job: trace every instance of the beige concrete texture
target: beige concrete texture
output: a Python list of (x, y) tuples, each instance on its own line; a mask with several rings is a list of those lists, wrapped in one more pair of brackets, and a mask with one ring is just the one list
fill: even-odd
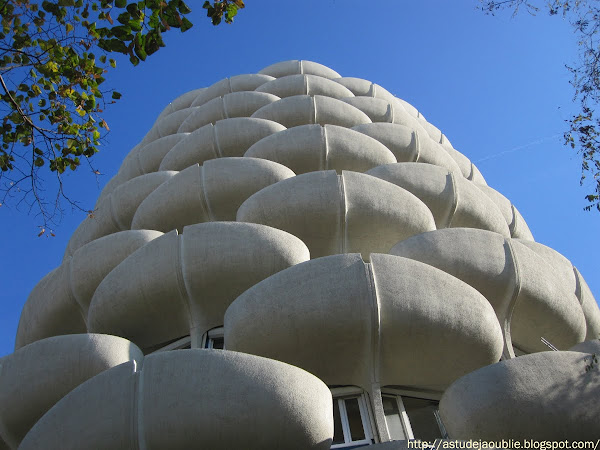
[(569, 351), (579, 352), (591, 354), (595, 354), (596, 356), (600, 357), (600, 339), (596, 339), (592, 340), (587, 340), (583, 342), (576, 345), (569, 349)]
[(475, 369), (497, 361), (502, 353), (502, 334), (492, 307), (479, 292), (457, 279), (428, 265), (404, 258), (380, 254), (371, 254), (371, 264), (364, 263), (359, 253), (319, 258), (291, 267), (253, 286), (236, 299), (229, 307), (225, 316), (225, 340), (228, 349), (254, 354), (290, 363), (313, 373), (329, 385), (356, 385), (370, 391), (372, 383), (442, 390), (456, 379)]
[(141, 203), (136, 212), (131, 225), (131, 229), (151, 229), (166, 232), (176, 229), (181, 232), (184, 226), (198, 223), (214, 221), (235, 221), (238, 208), (246, 199), (263, 188), (279, 181), (296, 176), (294, 172), (281, 164), (263, 159), (251, 158), (222, 158), (206, 161), (201, 167), (197, 164), (187, 168), (157, 188)]
[(263, 225), (232, 222), (211, 222), (185, 227), (181, 236), (175, 231), (161, 236), (132, 254), (108, 274), (95, 291), (88, 314), (88, 328), (90, 332), (99, 332), (126, 337), (144, 349), (187, 335), (192, 334), (192, 344), (197, 346), (202, 335), (210, 329), (222, 325), (225, 310), (236, 297), (256, 283), (281, 270), (309, 259), (309, 251), (303, 242), (286, 232)]
[(550, 262), (527, 246), (530, 242), (511, 239), (489, 231), (470, 228), (447, 228), (419, 235), (398, 243), (389, 253), (410, 258), (432, 265), (466, 282), (482, 293), (495, 309), (505, 337), (505, 358), (514, 357), (513, 345), (526, 352), (546, 351), (547, 347), (541, 342), (542, 336), (559, 349), (565, 350), (585, 339), (587, 330), (585, 317), (579, 300), (567, 273), (559, 270)]
[(162, 234), (161, 232), (146, 230), (130, 230), (116, 233), (93, 241), (79, 248), (72, 257), (67, 258), (61, 265), (43, 278), (32, 290), (24, 306), (21, 314), (16, 337), (15, 349), (47, 337), (65, 334), (85, 333), (87, 313), (92, 296), (97, 287), (107, 274), (130, 254)]
[(534, 241), (533, 236), (528, 226), (514, 205), (503, 195), (494, 189), (486, 185), (476, 184), (478, 188), (488, 196), (496, 205), (500, 210), (504, 217), (511, 233), (511, 237), (527, 240)]
[(456, 174), (463, 176), (457, 164), (443, 148), (428, 137), (406, 126), (397, 124), (377, 123), (359, 125), (352, 128), (379, 141), (391, 150), (398, 162), (419, 162), (431, 164), (443, 167)]
[(129, 230), (135, 213), (142, 201), (155, 189), (163, 183), (175, 176), (179, 172), (171, 171), (162, 171), (139, 176), (118, 186), (104, 200), (77, 228), (69, 240), (64, 257), (72, 256), (76, 250), (88, 243), (105, 236), (122, 231)]
[(394, 119), (394, 110), (392, 105), (385, 100), (372, 97), (353, 97), (342, 98), (343, 101), (359, 109), (369, 117), (373, 123), (393, 123)]
[(95, 334), (79, 334), (52, 337), (35, 342), (20, 349), (11, 354), (0, 359), (0, 436), (12, 448), (17, 448), (20, 442), (33, 425), (56, 403), (69, 392), (87, 380), (104, 371), (127, 361), (135, 360), (140, 364), (144, 358), (140, 349), (130, 342), (120, 337)]
[(412, 193), (427, 205), (434, 217), (437, 228), (463, 227), (484, 229), (498, 233), (506, 237), (510, 237), (510, 233), (504, 217), (497, 206), (473, 183), (441, 167), (429, 164), (413, 163), (398, 163), (382, 165), (370, 170), (366, 173), (394, 184)]
[(258, 73), (268, 75), (277, 78), (295, 74), (310, 74), (332, 79), (340, 78), (340, 75), (335, 71), (319, 63), (303, 60), (290, 60), (276, 63), (268, 66), (259, 71)]
[(211, 100), (234, 92), (247, 91), (253, 91), (262, 85), (274, 79), (274, 77), (262, 74), (243, 74), (220, 80), (199, 93), (193, 100), (190, 105), (191, 107), (201, 106)]
[(440, 402), (441, 417), (450, 436), (454, 439), (529, 439), (549, 441), (569, 440), (578, 441), (599, 439), (600, 431), (598, 419), (600, 412), (600, 376), (598, 363), (590, 370), (585, 369), (590, 366), (590, 356), (583, 353), (562, 351), (537, 353), (498, 363), (478, 370), (460, 379), (447, 389)]
[(245, 157), (261, 158), (277, 162), (289, 168), (298, 174), (322, 170), (336, 170), (339, 174), (343, 170), (362, 172), (380, 165), (396, 162), (396, 158), (386, 146), (365, 134), (347, 128), (334, 125), (324, 125), (313, 124), (297, 126), (271, 135), (257, 142), (246, 151)]
[(286, 129), (282, 124), (268, 120), (242, 117), (226, 119), (218, 121), (214, 124), (208, 124), (187, 135), (166, 154), (160, 163), (159, 170), (182, 170), (195, 164), (202, 164), (208, 160), (223, 157), (241, 157), (255, 143), (268, 136)]
[(281, 98), (299, 95), (320, 95), (338, 99), (343, 99), (347, 97), (354, 97), (354, 94), (348, 89), (336, 82), (324, 77), (310, 74), (295, 74), (277, 78), (263, 84), (255, 89), (258, 92), (263, 92), (272, 94)]
[(411, 193), (391, 183), (357, 172), (344, 171), (338, 176), (335, 171), (322, 171), (303, 174), (268, 186), (250, 197), (240, 207), (237, 214), (238, 222), (258, 223), (284, 230), (298, 237), (307, 245), (313, 258), (334, 254), (360, 252), (367, 261), (371, 252), (387, 252), (397, 242), (419, 233), (436, 229), (432, 214), (425, 204)]
[(194, 111), (182, 122), (177, 131), (179, 133), (192, 132), (210, 123), (214, 124), (217, 121), (229, 118), (242, 117), (249, 117), (256, 111), (270, 104), (279, 100), (279, 97), (268, 93), (251, 91), (243, 91), (228, 94), (213, 99), (197, 107), (192, 108)]
[(318, 95), (313, 96), (305, 95), (299, 95), (284, 98), (271, 103), (259, 109), (253, 113), (251, 117), (276, 121), (288, 128), (302, 125), (313, 124), (319, 124), (324, 125), (329, 124), (341, 126), (350, 128), (357, 125), (371, 122), (368, 116), (355, 107), (337, 99)]
[(34, 426), (22, 443), (21, 449), (51, 449), (72, 450), (85, 448), (112, 449), (187, 449), (191, 448), (268, 450), (291, 449), (329, 449), (333, 433), (332, 402), (330, 391), (324, 383), (307, 372), (284, 363), (241, 353), (213, 350), (179, 350), (147, 356), (141, 368), (133, 362), (123, 364), (94, 377), (67, 395)]

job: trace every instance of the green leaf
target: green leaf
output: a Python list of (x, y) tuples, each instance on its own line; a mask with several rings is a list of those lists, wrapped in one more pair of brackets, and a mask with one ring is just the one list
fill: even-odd
[(110, 65), (112, 68), (116, 68), (116, 60), (115, 60), (111, 58), (109, 61)]
[(126, 0), (115, 0), (115, 6), (119, 8), (124, 8), (128, 5), (127, 4)]
[(44, 160), (40, 157), (36, 157), (34, 161), (34, 165), (37, 167), (42, 167), (44, 164)]
[(181, 31), (184, 32), (190, 29), (193, 25), (186, 17), (182, 18)]
[[(130, 55), (130, 62), (135, 66), (137, 66), (138, 65), (140, 61), (139, 58), (134, 55)], [(114, 92), (113, 94), (113, 98), (115, 98), (114, 96)]]
[(113, 91), (112, 94), (112, 99), (120, 99), (122, 95), (122, 94), (116, 91)]

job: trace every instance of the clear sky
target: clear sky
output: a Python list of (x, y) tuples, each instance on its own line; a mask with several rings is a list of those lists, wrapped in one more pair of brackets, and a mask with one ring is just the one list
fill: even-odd
[[(225, 77), (256, 71), (281, 60), (302, 59), (320, 62), (344, 76), (360, 77), (377, 83), (411, 103), (448, 136), (454, 147), (470, 158), (479, 168), (489, 184), (510, 199), (524, 216), (536, 240), (561, 252), (579, 268), (596, 297), (600, 300), (600, 238), (600, 212), (584, 212), (586, 189), (579, 186), (580, 157), (561, 143), (565, 121), (575, 111), (566, 63), (576, 62), (577, 42), (568, 24), (558, 17), (520, 15), (512, 20), (508, 12), (492, 18), (477, 10), (477, 0), (426, 0), (377, 3), (354, 0), (249, 1), (232, 26), (212, 26), (198, 5), (193, 16), (194, 27), (184, 35), (175, 30), (165, 35), (167, 46), (134, 69), (123, 58), (107, 83), (124, 94), (121, 101), (107, 108), (105, 117), (112, 131), (94, 162), (103, 174), (98, 181), (82, 167), (81, 174), (71, 174), (66, 179), (68, 194), (91, 210), (102, 187), (117, 171), (125, 155), (141, 140), (163, 108), (181, 93), (209, 85)], [(85, 214), (67, 209), (55, 237), (37, 237), (38, 217), (2, 205), (0, 216), (2, 290), (0, 296), (0, 356), (12, 352), (20, 312), (30, 291), (41, 278), (61, 263), (66, 243)], [(203, 3), (189, 1), (190, 6)]]

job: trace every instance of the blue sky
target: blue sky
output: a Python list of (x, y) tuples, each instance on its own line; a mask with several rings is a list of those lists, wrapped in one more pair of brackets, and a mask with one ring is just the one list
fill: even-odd
[[(198, 6), (192, 18), (195, 26), (183, 35), (176, 30), (165, 35), (167, 46), (134, 69), (123, 58), (106, 83), (124, 94), (119, 102), (107, 108), (105, 117), (112, 131), (94, 163), (104, 175), (97, 180), (82, 168), (79, 174), (70, 174), (66, 180), (68, 193), (86, 208), (92, 208), (101, 188), (118, 169), (126, 153), (141, 140), (163, 108), (180, 94), (237, 74), (252, 73), (275, 62), (292, 59), (312, 60), (327, 65), (342, 75), (369, 79), (416, 106), (426, 118), (446, 134), (454, 146), (479, 167), (489, 184), (514, 202), (528, 223), (537, 241), (552, 247), (570, 259), (582, 273), (596, 297), (600, 300), (599, 243), (600, 213), (583, 211), (586, 189), (579, 186), (580, 157), (561, 143), (565, 122), (575, 110), (566, 63), (576, 62), (576, 39), (567, 23), (558, 17), (530, 16), (525, 12), (512, 20), (509, 12), (492, 17), (477, 10), (477, 0), (431, 0), (386, 2), (384, 8), (376, 8), (376, 3), (351, 0), (309, 0), (305, 1), (247, 0), (247, 8), (241, 11), (234, 25), (213, 27)], [(60, 264), (67, 241), (85, 214), (67, 209), (55, 237), (36, 237), (39, 218), (9, 206), (0, 207), (2, 290), (0, 302), (0, 356), (12, 352), (20, 311), (30, 291), (43, 276)]]

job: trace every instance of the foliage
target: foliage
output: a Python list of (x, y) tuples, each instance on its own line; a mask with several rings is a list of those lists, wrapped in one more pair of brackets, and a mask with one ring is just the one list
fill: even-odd
[[(0, 204), (16, 199), (18, 205), (24, 202), (41, 214), (45, 228), (60, 208), (61, 197), (73, 204), (63, 192), (61, 175), (68, 169), (76, 170), (84, 160), (91, 166), (90, 159), (99, 151), (98, 147), (110, 127), (101, 116), (105, 107), (121, 98), (120, 92), (104, 88), (106, 72), (116, 67), (116, 60), (107, 56), (117, 52), (127, 56), (135, 66), (164, 46), (163, 33), (175, 28), (185, 32), (193, 26), (187, 17), (192, 11), (183, 0), (146, 0), (140, 1), (114, 0), (0, 0), (0, 106), (2, 138), (0, 145), (0, 189), (3, 193)], [(203, 4), (215, 26), (224, 18), (226, 23), (231, 23), (238, 10), (244, 7), (243, 0), (224, 1)], [(57, 177), (59, 187), (54, 202), (46, 202), (40, 170), (49, 171)]]
[[(596, 110), (600, 102), (600, 3), (595, 0), (546, 0), (544, 7), (550, 15), (561, 16), (570, 22), (577, 36), (580, 53), (578, 63), (574, 66), (566, 66), (572, 75), (571, 83), (575, 90), (574, 99), (579, 104), (580, 112), (567, 120), (569, 129), (563, 134), (565, 143), (582, 155), (582, 175), (580, 181), (582, 185), (587, 178), (592, 180), (592, 192), (585, 195), (588, 205), (583, 209), (590, 210), (595, 207), (600, 212), (600, 118)], [(490, 14), (505, 8), (512, 9), (515, 16), (522, 8), (534, 16), (542, 8), (529, 0), (480, 0), (482, 10)]]

